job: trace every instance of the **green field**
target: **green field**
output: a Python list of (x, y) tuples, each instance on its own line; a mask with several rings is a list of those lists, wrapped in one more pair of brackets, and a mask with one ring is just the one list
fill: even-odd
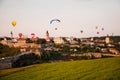
[(0, 70), (0, 80), (120, 80), (120, 57), (117, 57), (113, 58), (105, 58), (101, 59), (85, 60), (75, 61), (59, 62), (50, 63), (38, 64), (34, 65), (25, 67), (9, 69), (4, 70)]

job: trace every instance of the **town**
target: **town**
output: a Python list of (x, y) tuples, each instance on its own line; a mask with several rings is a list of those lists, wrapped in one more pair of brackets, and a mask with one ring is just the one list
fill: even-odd
[[(71, 37), (50, 37), (48, 31), (46, 31), (46, 35), (45, 38), (41, 38), (35, 37), (35, 33), (31, 33), (32, 38), (27, 38), (23, 37), (22, 33), (19, 33), (19, 38), (17, 37), (18, 38), (13, 37), (13, 33), (11, 32), (9, 37), (1, 37), (0, 40), (0, 69), (4, 69), (8, 68), (24, 66), (37, 63), (50, 62), (58, 61), (73, 60), (90, 59), (94, 59), (108, 57), (120, 56), (120, 36), (110, 36), (108, 35), (100, 37), (79, 38)], [(14, 50), (11, 54), (9, 49), (9, 51), (5, 53), (3, 49), (3, 46), (7, 46), (12, 50), (11, 48), (15, 49)]]

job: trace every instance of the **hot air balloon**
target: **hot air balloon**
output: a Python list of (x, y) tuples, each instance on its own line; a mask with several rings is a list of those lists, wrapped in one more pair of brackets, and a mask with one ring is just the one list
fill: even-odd
[(54, 29), (57, 30), (57, 28)]
[(33, 33), (31, 33), (31, 37), (34, 38), (35, 36), (35, 34)]
[(96, 33), (99, 34), (99, 32)]
[(16, 21), (12, 21), (12, 23), (11, 23), (13, 26), (14, 28), (16, 25)]
[(18, 34), (20, 38), (22, 37), (22, 33), (20, 33)]
[(50, 22), (51, 25), (54, 21), (62, 22), (58, 19), (52, 19)]
[(105, 28), (102, 28), (102, 32), (104, 29)]
[(96, 29), (98, 29), (98, 26), (96, 26)]
[(83, 33), (83, 30), (79, 31), (82, 33)]

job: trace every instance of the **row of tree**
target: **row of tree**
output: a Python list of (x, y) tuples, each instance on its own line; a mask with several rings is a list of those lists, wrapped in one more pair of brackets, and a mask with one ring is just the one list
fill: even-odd
[(54, 44), (53, 47), (58, 48), (59, 48), (61, 53), (77, 53), (78, 54), (92, 52), (101, 52), (99, 48), (96, 48), (99, 46), (94, 45), (90, 46), (92, 45), (86, 45), (82, 44), (78, 46), (80, 47), (70, 47), (70, 45), (65, 45), (61, 46), (61, 45)]
[(33, 53), (27, 54), (25, 54), (21, 56), (16, 60), (13, 62), (13, 67), (18, 67), (25, 66), (37, 63), (44, 62), (48, 62), (50, 60), (59, 60), (61, 58), (61, 54), (59, 52), (55, 51), (47, 51), (49, 52), (42, 51), (44, 52), (40, 55), (42, 56), (39, 56)]
[(16, 54), (20, 53), (20, 49), (18, 48), (10, 47), (6, 45), (4, 45), (0, 43), (0, 58), (5, 57), (16, 55)]

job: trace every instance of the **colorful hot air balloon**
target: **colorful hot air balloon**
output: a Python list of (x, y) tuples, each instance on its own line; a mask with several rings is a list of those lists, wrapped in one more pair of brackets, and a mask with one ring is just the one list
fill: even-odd
[(11, 23), (13, 26), (14, 28), (16, 25), (16, 21), (12, 21), (12, 23)]
[(20, 33), (18, 34), (20, 38), (22, 37), (22, 33)]
[(102, 28), (102, 32), (104, 29), (105, 28)]
[(57, 28), (54, 29), (57, 30)]
[(96, 33), (99, 34), (99, 32)]
[(96, 29), (98, 29), (98, 26), (96, 26)]
[(79, 31), (82, 33), (83, 33), (83, 30)]
[(33, 33), (31, 33), (31, 37), (34, 38), (35, 36), (35, 34)]

